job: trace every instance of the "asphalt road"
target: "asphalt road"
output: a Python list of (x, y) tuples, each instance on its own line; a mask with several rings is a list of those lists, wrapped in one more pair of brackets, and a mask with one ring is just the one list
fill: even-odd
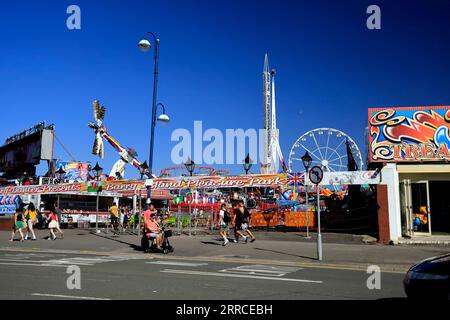
[[(277, 266), (275, 260), (272, 265), (261, 265), (226, 262), (220, 262), (164, 259), (164, 255), (142, 258), (141, 256), (64, 254), (47, 252), (0, 251), (0, 299), (131, 299), (176, 299), (212, 300), (259, 299), (263, 300), (312, 299), (376, 299), (405, 297), (402, 285), (403, 273), (381, 272), (381, 289), (368, 290), (366, 281), (370, 275), (363, 271), (315, 267), (307, 267)], [(77, 265), (80, 269), (81, 289), (68, 289), (67, 284), (68, 278), (73, 275), (67, 273), (67, 267)]]

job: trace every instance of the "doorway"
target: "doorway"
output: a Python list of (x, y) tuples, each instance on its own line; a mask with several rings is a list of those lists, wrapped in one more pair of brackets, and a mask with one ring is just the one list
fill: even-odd
[(449, 195), (450, 185), (450, 181), (430, 181), (430, 209), (433, 215), (433, 222), (432, 235), (450, 235), (450, 202)]
[(429, 181), (421, 181), (413, 182), (409, 179), (404, 179), (400, 184), (402, 232), (404, 236), (410, 236), (431, 235), (431, 221), (430, 202)]

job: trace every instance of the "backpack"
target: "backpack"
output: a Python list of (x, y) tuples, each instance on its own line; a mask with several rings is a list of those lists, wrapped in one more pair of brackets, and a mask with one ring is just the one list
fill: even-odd
[(224, 211), (224, 215), (223, 220), (225, 223), (229, 223), (231, 221), (231, 217), (229, 212), (228, 211)]

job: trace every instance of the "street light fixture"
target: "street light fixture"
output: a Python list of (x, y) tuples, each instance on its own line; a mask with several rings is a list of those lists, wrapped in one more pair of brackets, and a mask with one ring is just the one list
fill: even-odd
[(167, 115), (165, 111), (165, 107), (162, 103), (158, 103), (157, 106), (161, 106), (163, 109), (163, 113), (160, 115), (159, 116), (157, 120), (163, 124), (167, 124), (170, 120), (169, 116)]
[(65, 176), (66, 172), (61, 165), (58, 170), (55, 173), (58, 183), (61, 182), (62, 178)]
[(253, 163), (253, 161), (250, 157), (248, 153), (246, 157), (244, 160), (243, 166), (244, 166), (245, 173), (248, 174), (248, 172), (251, 168)]
[(305, 187), (306, 205), (306, 227), (307, 231), (306, 238), (310, 239), (309, 232), (309, 212), (308, 189), (307, 178), (308, 180), (309, 168), (312, 163), (312, 159), (307, 150), (305, 154), (305, 155), (301, 157), (303, 164), (305, 168), (305, 174), (304, 183)]
[(188, 159), (185, 164), (184, 164), (187, 170), (190, 174), (191, 177), (193, 174), (193, 173), (195, 166), (195, 162), (190, 159), (192, 158), (188, 157)]
[(139, 169), (141, 176), (141, 181), (143, 177), (143, 176), (147, 174), (148, 174), (148, 170), (149, 168), (146, 160), (145, 162), (141, 164)]
[[(103, 168), (99, 166), (98, 161), (95, 166), (92, 170), (93, 170), (96, 178), (97, 183), (98, 182), (100, 177), (103, 172)], [(97, 189), (96, 208), (96, 233), (99, 233), (98, 226), (98, 222), (99, 204), (99, 189), (97, 185)]]

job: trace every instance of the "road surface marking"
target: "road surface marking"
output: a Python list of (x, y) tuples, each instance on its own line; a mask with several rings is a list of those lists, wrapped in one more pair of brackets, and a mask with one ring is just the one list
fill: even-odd
[(180, 274), (201, 275), (207, 276), (226, 277), (246, 278), (253, 279), (271, 280), (286, 281), (295, 282), (312, 283), (323, 283), (323, 281), (307, 280), (303, 279), (283, 278), (279, 278), (262, 276), (250, 275), (222, 273), (218, 272), (205, 272), (186, 270), (165, 269), (159, 272), (168, 273)]
[(0, 265), (6, 265), (23, 266), (30, 266), (35, 267), (33, 266), (41, 267), (45, 266), (52, 267), (65, 267), (63, 268), (67, 267), (63, 265), (45, 264), (39, 264), (21, 263), (12, 263), (14, 262), (8, 263), (5, 262), (5, 263), (1, 262)]
[(254, 275), (271, 276), (280, 277), (284, 276), (289, 273), (295, 272), (304, 268), (286, 267), (281, 266), (259, 265), (245, 265), (242, 266), (220, 270), (219, 272), (232, 273), (245, 274)]
[(84, 297), (80, 296), (59, 295), (55, 294), (46, 294), (38, 293), (34, 293), (31, 295), (36, 296), (52, 297), (63, 298), (79, 299), (88, 300), (112, 300), (108, 298)]
[[(28, 265), (33, 266), (37, 265), (54, 266), (74, 265), (83, 266), (92, 266), (99, 263), (114, 262), (118, 262), (133, 259), (135, 258), (116, 256), (104, 256), (96, 258), (77, 257), (49, 259), (50, 260), (34, 260), (29, 257), (24, 257), (16, 256), (11, 258), (5, 257), (0, 256), (0, 264), (11, 265), (18, 265), (16, 264), (10, 264), (18, 262), (24, 263), (21, 265)], [(54, 256), (48, 256), (51, 257), (56, 257)]]
[(186, 262), (168, 261), (155, 261), (153, 262), (144, 262), (147, 264), (167, 265), (178, 266), (184, 266), (191, 267), (204, 266), (209, 264), (207, 263), (192, 263)]

